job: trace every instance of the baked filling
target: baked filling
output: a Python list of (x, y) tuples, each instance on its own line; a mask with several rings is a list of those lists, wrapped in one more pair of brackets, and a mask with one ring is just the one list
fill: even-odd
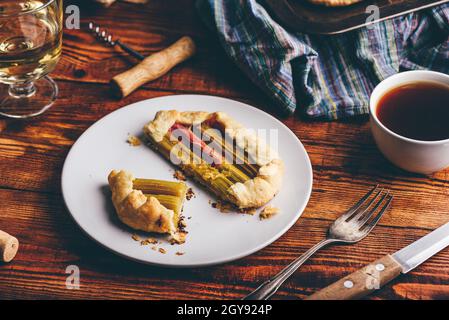
[(142, 191), (147, 198), (151, 197), (155, 197), (164, 207), (173, 211), (175, 215), (174, 220), (175, 224), (177, 225), (182, 211), (184, 200), (186, 198), (187, 188), (186, 184), (182, 182), (173, 182), (160, 180), (148, 179), (136, 178), (133, 182), (133, 187), (134, 189)]
[[(172, 160), (176, 157), (175, 161), (186, 174), (209, 188), (218, 196), (224, 200), (233, 202), (232, 194), (227, 192), (232, 185), (239, 182), (243, 183), (255, 177), (257, 173), (258, 169), (257, 165), (250, 165), (248, 160), (241, 160), (241, 164), (235, 165), (226, 161), (224, 156), (216, 151), (221, 150), (228, 151), (231, 147), (223, 142), (221, 137), (211, 140), (211, 145), (207, 145), (203, 140), (199, 138), (193, 133), (192, 129), (181, 124), (176, 123), (170, 129), (159, 144), (159, 151), (167, 158)], [(208, 134), (211, 134), (217, 130), (207, 130)], [(234, 160), (237, 156), (235, 151), (232, 155)], [(205, 128), (201, 128), (200, 132), (204, 132)], [(183, 136), (179, 142), (179, 135)], [(176, 135), (172, 134), (176, 131)]]
[(283, 172), (283, 163), (270, 149), (253, 134), (222, 112), (215, 113), (195, 112), (181, 112), (173, 111), (159, 111), (154, 120), (143, 128), (153, 146), (166, 158), (178, 166), (186, 174), (203, 185), (221, 199), (230, 202), (240, 208), (260, 207), (273, 198), (279, 189)]
[(114, 170), (109, 174), (108, 179), (112, 194), (112, 200), (118, 216), (123, 223), (134, 229), (148, 232), (165, 233), (170, 234), (173, 240), (180, 243), (184, 241), (184, 234), (179, 226), (182, 209), (188, 188), (184, 182), (174, 182), (151, 179), (146, 179), (136, 178), (129, 172), (123, 170), (119, 171)]

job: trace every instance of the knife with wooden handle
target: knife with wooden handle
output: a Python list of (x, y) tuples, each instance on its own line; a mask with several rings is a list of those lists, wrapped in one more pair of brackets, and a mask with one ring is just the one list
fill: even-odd
[(306, 300), (340, 300), (359, 299), (382, 287), (390, 281), (401, 275), (410, 271), (449, 245), (449, 222), (437, 229), (404, 248), (391, 255), (387, 255), (379, 259), (367, 266), (343, 278), (338, 281), (306, 298)]

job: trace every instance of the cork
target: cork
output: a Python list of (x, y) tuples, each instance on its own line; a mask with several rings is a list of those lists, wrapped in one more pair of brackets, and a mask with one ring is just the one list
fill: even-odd
[(19, 244), (18, 239), (12, 236), (5, 232), (0, 230), (0, 261), (5, 262), (9, 262), (13, 260), (18, 250), (19, 246)]

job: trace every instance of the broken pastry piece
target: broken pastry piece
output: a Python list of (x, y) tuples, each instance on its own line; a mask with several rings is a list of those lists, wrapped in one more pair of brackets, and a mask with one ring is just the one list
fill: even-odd
[(279, 213), (279, 209), (275, 207), (270, 206), (266, 206), (260, 213), (259, 218), (260, 216), (260, 220), (263, 220), (268, 219)]
[(165, 233), (170, 235), (175, 242), (183, 243), (185, 234), (180, 231), (178, 226), (184, 200), (186, 196), (187, 188), (186, 184), (182, 182), (173, 182), (149, 179), (135, 179), (131, 173), (123, 170), (119, 171), (113, 170), (108, 177), (109, 184), (112, 192), (112, 201), (120, 220), (125, 224), (134, 229), (148, 232)]
[(247, 129), (223, 112), (210, 113), (204, 112), (179, 112), (175, 110), (159, 111), (153, 120), (144, 127), (144, 131), (152, 146), (189, 176), (203, 185), (222, 200), (229, 202), (240, 208), (254, 208), (261, 207), (273, 198), (280, 189), (284, 168), (283, 162), (273, 150), (252, 131)]

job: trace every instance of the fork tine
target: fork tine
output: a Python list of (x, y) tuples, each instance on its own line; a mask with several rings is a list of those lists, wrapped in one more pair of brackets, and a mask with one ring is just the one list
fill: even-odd
[(355, 219), (360, 220), (361, 220), (363, 216), (370, 208), (374, 202), (375, 201), (377, 200), (382, 193), (384, 189), (382, 187), (377, 193), (368, 203), (364, 208), (362, 211), (358, 212), (356, 210), (356, 213), (350, 218), (345, 221), (348, 221)]
[(351, 208), (344, 214), (340, 217), (342, 218), (346, 220), (347, 220), (352, 217), (352, 216), (365, 202), (375, 191), (379, 186), (378, 184), (375, 186), (366, 194)]
[(358, 221), (359, 225), (362, 226), (370, 219), (382, 203), (384, 200), (389, 194), (389, 190), (386, 190), (386, 194), (385, 192), (383, 195), (375, 205), (362, 219)]
[(389, 207), (393, 199), (393, 196), (391, 195), (390, 194), (387, 201), (374, 219), (368, 224), (361, 227), (360, 229), (364, 229), (364, 233), (365, 231), (367, 234), (371, 232), (372, 229), (376, 226), (380, 219)]

